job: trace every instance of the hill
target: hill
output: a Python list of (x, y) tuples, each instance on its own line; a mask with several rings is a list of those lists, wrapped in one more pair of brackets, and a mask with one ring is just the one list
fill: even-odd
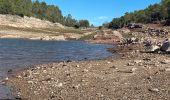
[(130, 23), (142, 23), (146, 24), (151, 23), (156, 23), (165, 25), (169, 25), (170, 13), (170, 0), (161, 0), (161, 2), (157, 4), (151, 5), (145, 9), (137, 11), (132, 12), (128, 12), (124, 14), (126, 15), (119, 17), (121, 18), (114, 18), (111, 22), (106, 25), (106, 24), (104, 25), (110, 28), (121, 28), (129, 24)]

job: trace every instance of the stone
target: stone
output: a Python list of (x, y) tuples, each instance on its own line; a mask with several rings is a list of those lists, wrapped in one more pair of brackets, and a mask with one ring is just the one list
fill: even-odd
[(137, 70), (137, 68), (132, 68), (131, 72), (132, 71), (133, 72)]
[(156, 45), (150, 45), (152, 46), (147, 46), (145, 49), (146, 52), (154, 52), (159, 51), (160, 47)]
[(134, 66), (136, 64), (132, 63), (129, 63), (126, 65), (130, 66)]
[(169, 64), (170, 62), (170, 60), (164, 60), (159, 63), (163, 64)]
[(72, 62), (72, 60), (68, 60), (66, 61), (67, 63)]
[(10, 79), (7, 77), (4, 79), (7, 81)]
[(167, 42), (164, 42), (160, 49), (162, 51), (166, 52), (170, 52), (170, 42), (169, 41), (165, 41)]
[(56, 86), (58, 87), (62, 87), (63, 85), (63, 83), (60, 83)]
[(9, 68), (8, 73), (12, 73), (13, 71), (14, 70), (10, 69)]
[(168, 69), (165, 69), (165, 71), (170, 72), (170, 68), (166, 68)]
[(116, 69), (116, 66), (112, 65), (114, 66), (109, 67), (115, 69)]
[(159, 89), (155, 88), (154, 88), (147, 89), (151, 92), (159, 92)]
[(77, 65), (75, 66), (78, 68), (81, 66)]
[(119, 70), (116, 72), (125, 73), (132, 73), (134, 72), (130, 69), (131, 70), (127, 69), (124, 69), (126, 70)]
[(143, 62), (141, 61), (143, 60), (134, 60), (134, 63), (138, 64)]

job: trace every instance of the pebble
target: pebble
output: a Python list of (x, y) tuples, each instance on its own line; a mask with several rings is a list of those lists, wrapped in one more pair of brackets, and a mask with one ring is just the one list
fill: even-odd
[(153, 89), (147, 89), (151, 92), (159, 92), (159, 89), (155, 88), (151, 88)]
[(170, 72), (170, 68), (168, 68), (166, 69), (164, 70)]
[(79, 68), (81, 66), (77, 65), (75, 66)]
[(162, 64), (166, 64), (170, 63), (170, 60), (166, 60), (159, 62)]
[(19, 75), (16, 77), (20, 79), (23, 77)]
[(132, 63), (129, 63), (126, 65), (130, 66), (134, 66), (136, 64)]
[(138, 64), (143, 62), (141, 61), (143, 60), (134, 60), (134, 63)]
[(56, 86), (58, 87), (62, 87), (63, 85), (63, 83), (60, 83)]
[(132, 68), (132, 70), (133, 72), (137, 70), (137, 68)]
[(7, 81), (10, 79), (7, 77), (4, 79)]
[(112, 65), (114, 66), (109, 67), (115, 69), (116, 69), (116, 66)]
[(107, 62), (109, 64), (112, 62)]

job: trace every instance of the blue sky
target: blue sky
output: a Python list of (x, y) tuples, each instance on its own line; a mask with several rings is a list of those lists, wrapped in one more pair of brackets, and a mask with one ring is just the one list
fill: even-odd
[(110, 22), (113, 18), (122, 16), (126, 12), (131, 12), (137, 10), (143, 9), (150, 5), (151, 4), (159, 3), (162, 0), (38, 0), (40, 1), (44, 1), (48, 4), (53, 4), (59, 6), (64, 16), (70, 14), (75, 18), (79, 20), (80, 19), (86, 19), (90, 21), (90, 23), (95, 25), (98, 26), (105, 22)]

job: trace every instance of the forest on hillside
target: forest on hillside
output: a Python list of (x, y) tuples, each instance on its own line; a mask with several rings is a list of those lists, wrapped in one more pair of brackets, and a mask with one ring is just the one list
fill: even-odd
[(50, 21), (54, 23), (58, 22), (66, 26), (79, 28), (80, 27), (89, 27), (89, 21), (87, 20), (77, 20), (73, 18), (72, 18), (71, 14), (68, 14), (68, 16), (63, 16), (61, 11), (58, 6), (54, 5), (49, 5), (45, 3), (47, 2), (40, 2), (37, 0), (34, 2), (31, 1), (33, 0), (0, 0), (0, 14), (5, 14), (18, 15), (22, 17), (26, 16), (31, 17), (35, 17), (41, 19)]
[(151, 5), (145, 9), (137, 11), (131, 12), (129, 12), (125, 13), (125, 15), (119, 18), (114, 18), (110, 23), (106, 23), (102, 25), (109, 28), (115, 28), (113, 29), (121, 28), (129, 24), (130, 23), (141, 23), (145, 24), (150, 23), (159, 23), (164, 22), (165, 25), (169, 25), (170, 23), (169, 24), (170, 16), (170, 0), (161, 0), (161, 2), (157, 4)]

